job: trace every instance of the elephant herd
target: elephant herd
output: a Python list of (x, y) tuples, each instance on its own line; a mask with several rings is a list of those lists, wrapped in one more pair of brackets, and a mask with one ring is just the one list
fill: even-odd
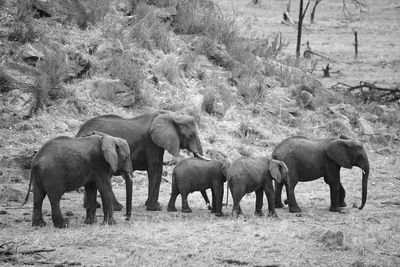
[[(276, 217), (275, 208), (282, 208), (281, 193), (283, 185), (285, 185), (290, 212), (301, 212), (295, 198), (294, 190), (298, 181), (310, 181), (322, 177), (330, 187), (331, 205), (329, 211), (339, 212), (345, 205), (345, 191), (340, 181), (340, 167), (351, 168), (356, 165), (363, 170), (362, 181), (362, 203), (359, 209), (363, 208), (366, 202), (369, 171), (369, 162), (365, 151), (361, 143), (344, 137), (339, 138), (311, 139), (300, 136), (289, 137), (276, 146), (271, 157), (242, 157), (232, 162), (211, 160), (204, 156), (194, 117), (167, 112), (155, 112), (128, 119), (113, 115), (104, 115), (93, 118), (83, 124), (74, 138), (62, 136), (50, 140), (43, 145), (33, 159), (31, 166), (31, 179), (24, 205), (28, 199), (31, 186), (33, 186), (33, 203), (32, 226), (42, 226), (46, 225), (42, 215), (42, 204), (46, 194), (50, 201), (54, 226), (60, 228), (68, 227), (69, 221), (63, 217), (60, 208), (60, 201), (63, 194), (84, 186), (85, 191), (84, 204), (86, 211), (85, 223), (91, 224), (96, 221), (95, 213), (99, 205), (96, 200), (98, 190), (101, 197), (105, 224), (114, 224), (113, 211), (122, 209), (122, 205), (116, 199), (111, 186), (111, 175), (122, 175), (126, 185), (126, 220), (130, 219), (132, 203), (132, 172), (136, 170), (146, 170), (148, 174), (148, 196), (145, 204), (147, 210), (153, 211), (162, 210), (158, 201), (162, 172), (164, 150), (176, 157), (180, 155), (180, 149), (186, 149), (193, 153), (195, 158), (184, 159), (176, 165), (173, 171), (171, 194), (167, 210), (172, 212), (177, 210), (175, 206), (176, 198), (180, 193), (182, 201), (182, 212), (192, 212), (189, 206), (187, 197), (191, 192), (200, 191), (212, 212), (217, 216), (222, 216), (222, 205), (224, 182), (230, 190), (233, 200), (233, 208), (232, 213), (241, 214), (240, 202), (245, 193), (256, 192), (255, 214), (262, 216), (263, 196), (265, 192), (268, 203), (268, 216)], [(211, 187), (212, 203), (211, 205), (205, 191)]]

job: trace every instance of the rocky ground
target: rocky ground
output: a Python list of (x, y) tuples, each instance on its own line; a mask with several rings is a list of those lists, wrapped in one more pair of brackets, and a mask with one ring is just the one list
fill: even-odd
[[(151, 15), (139, 8), (132, 15), (123, 1), (114, 1), (109, 13), (102, 18), (97, 18), (84, 29), (80, 27), (79, 18), (61, 13), (49, 18), (26, 18), (18, 12), (16, 1), (1, 5), (0, 49), (0, 262), (5, 265), (110, 266), (208, 265), (285, 266), (396, 266), (400, 264), (399, 239), (399, 197), (397, 188), (400, 184), (399, 167), (400, 110), (397, 102), (381, 102), (376, 91), (350, 91), (337, 83), (356, 85), (362, 80), (383, 87), (398, 88), (399, 54), (399, 6), (392, 1), (366, 1), (369, 8), (362, 18), (353, 8), (353, 21), (343, 18), (342, 3), (322, 2), (318, 8), (315, 24), (305, 23), (303, 51), (307, 40), (313, 50), (330, 59), (315, 56), (301, 60), (300, 67), (293, 64), (296, 26), (281, 23), (286, 2), (276, 0), (254, 5), (249, 1), (217, 0), (216, 3), (226, 19), (234, 18), (236, 26), (241, 35), (254, 41), (252, 64), (220, 44), (209, 43), (202, 35), (176, 34), (166, 28), (165, 22), (178, 11), (172, 2), (162, 7), (153, 7)], [(143, 205), (148, 190), (145, 172), (135, 172), (133, 216), (130, 222), (125, 222), (121, 211), (116, 213), (117, 226), (85, 225), (83, 221), (82, 194), (78, 192), (65, 193), (61, 209), (71, 219), (71, 227), (62, 231), (51, 227), (49, 202), (45, 200), (44, 211), (48, 226), (37, 230), (31, 227), (32, 196), (25, 206), (20, 206), (27, 190), (32, 155), (45, 141), (59, 135), (74, 136), (83, 122), (96, 115), (111, 113), (129, 117), (159, 109), (164, 109), (193, 115), (198, 123), (200, 136), (207, 155), (214, 158), (222, 155), (232, 160), (244, 155), (270, 155), (275, 145), (287, 136), (298, 135), (317, 137), (347, 135), (364, 143), (371, 165), (367, 206), (361, 211), (351, 207), (359, 204), (361, 197), (361, 171), (355, 168), (341, 171), (349, 205), (343, 215), (328, 212), (329, 189), (322, 179), (296, 186), (296, 195), (303, 212), (299, 214), (289, 214), (287, 207), (277, 211), (279, 219), (253, 217), (254, 194), (248, 194), (242, 201), (243, 217), (216, 218), (208, 212), (198, 192), (189, 197), (193, 214), (170, 213), (164, 208), (169, 198), (172, 166), (166, 166), (160, 193), (161, 212), (146, 212)], [(269, 34), (279, 31), (286, 45), (274, 50), (256, 43), (280, 39)], [(358, 29), (360, 41), (359, 59), (354, 61), (352, 29)], [(123, 203), (125, 192), (121, 177), (113, 177), (113, 188)], [(331, 78), (322, 78), (322, 69), (329, 62), (332, 69)], [(223, 211), (228, 216), (232, 207), (230, 201)], [(245, 71), (250, 65), (252, 75), (244, 76)], [(296, 18), (296, 7), (292, 6), (291, 15)]]

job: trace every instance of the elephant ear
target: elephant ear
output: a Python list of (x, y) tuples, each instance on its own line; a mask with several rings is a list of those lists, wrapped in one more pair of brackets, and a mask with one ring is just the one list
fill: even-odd
[(174, 123), (170, 114), (161, 114), (155, 118), (152, 123), (150, 130), (150, 135), (154, 143), (168, 151), (171, 154), (176, 157), (180, 156), (179, 155), (179, 147), (180, 149), (179, 137), (175, 127)]
[(287, 174), (287, 169), (286, 164), (280, 161), (271, 159), (269, 162), (269, 164), (268, 168), (271, 175), (276, 181), (278, 183), (282, 183), (285, 178)]
[(130, 173), (134, 171), (133, 170), (130, 155), (130, 149), (128, 144), (126, 140), (119, 138), (115, 138), (116, 143), (118, 146), (118, 154), (119, 160), (121, 163), (121, 165), (123, 170)]
[(334, 140), (329, 143), (326, 149), (326, 153), (328, 157), (334, 161), (339, 165), (345, 168), (352, 168), (352, 161), (351, 156), (348, 151), (349, 151), (349, 146), (353, 144), (354, 142), (355, 141), (340, 139), (336, 139), (338, 140)]
[(115, 138), (114, 138), (110, 136), (104, 136), (102, 139), (102, 148), (104, 156), (106, 160), (110, 165), (113, 171), (113, 172), (117, 172), (118, 168), (118, 155), (116, 149), (116, 143)]

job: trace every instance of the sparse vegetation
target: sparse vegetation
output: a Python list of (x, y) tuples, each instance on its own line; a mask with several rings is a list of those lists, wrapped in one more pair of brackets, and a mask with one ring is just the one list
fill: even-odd
[[(309, 36), (312, 51), (323, 51), (327, 58), (296, 59), (293, 50), (296, 38), (291, 25), (278, 23), (284, 3), (259, 1), (256, 6), (247, 1), (213, 0), (132, 0), (115, 2), (108, 0), (86, 0), (90, 12), (61, 18), (36, 19), (24, 6), (26, 2), (0, 1), (0, 73), (0, 237), (0, 265), (28, 265), (193, 266), (243, 265), (249, 266), (400, 266), (398, 247), (400, 228), (398, 220), (398, 149), (400, 132), (399, 103), (377, 103), (373, 97), (364, 104), (361, 93), (330, 85), (338, 83), (357, 84), (361, 77), (380, 82), (384, 80), (389, 88), (397, 88), (400, 51), (397, 47), (399, 29), (393, 26), (399, 8), (390, 0), (370, 4), (371, 12), (362, 12), (367, 20), (343, 21), (343, 2), (323, 1), (317, 12), (321, 25), (308, 25), (303, 37)], [(71, 221), (71, 227), (61, 232), (51, 226), (49, 201), (45, 200), (43, 210), (48, 226), (38, 229), (31, 229), (32, 195), (26, 206), (21, 207), (19, 202), (26, 193), (29, 176), (29, 158), (22, 168), (15, 158), (22, 151), (35, 151), (49, 139), (59, 135), (73, 136), (84, 122), (97, 115), (114, 114), (129, 118), (157, 110), (165, 110), (192, 115), (198, 124), (204, 154), (214, 159), (219, 152), (230, 161), (243, 156), (270, 156), (273, 149), (283, 138), (294, 135), (322, 138), (343, 135), (334, 121), (345, 121), (358, 141), (365, 143), (374, 178), (369, 183), (367, 206), (361, 211), (354, 208), (359, 203), (360, 173), (359, 168), (341, 170), (347, 205), (342, 214), (329, 212), (329, 188), (323, 179), (308, 183), (299, 183), (296, 192), (300, 206), (305, 207), (300, 215), (289, 213), (287, 206), (277, 211), (279, 219), (254, 216), (255, 193), (245, 195), (241, 203), (244, 215), (239, 218), (228, 216), (217, 218), (208, 212), (200, 193), (189, 195), (193, 213), (168, 213), (165, 207), (170, 195), (173, 166), (164, 166), (159, 201), (163, 209), (159, 212), (146, 212), (143, 204), (147, 196), (147, 173), (135, 170), (133, 214), (131, 221), (125, 221), (121, 212), (114, 212), (117, 226), (84, 225), (85, 211), (82, 207), (82, 193), (69, 192), (61, 202)], [(81, 66), (70, 64), (80, 54), (92, 64), (91, 74), (65, 83), (66, 74)], [(38, 43), (50, 51), (29, 67), (22, 59), (22, 47)], [(362, 60), (353, 62), (352, 38), (336, 38), (345, 32), (350, 36), (355, 25), (362, 38)], [(305, 91), (311, 93), (315, 101), (315, 110), (305, 109), (295, 101)], [(122, 203), (125, 197), (124, 182), (121, 177), (113, 177), (113, 190)], [(376, 134), (363, 134), (358, 118), (364, 118), (376, 129)], [(360, 0), (346, 0), (348, 11), (356, 20), (360, 11), (353, 4)], [(321, 67), (329, 62), (332, 68), (331, 77), (318, 82), (322, 74)], [(160, 11), (173, 10), (177, 7), (176, 18), (160, 18)], [(301, 67), (311, 60), (316, 64), (312, 75)], [(230, 200), (223, 213), (230, 216), (232, 205)], [(173, 157), (165, 151), (165, 161)], [(103, 212), (99, 209), (97, 215), (100, 221)], [(25, 116), (27, 109), (32, 108), (31, 115)], [(181, 150), (183, 157), (193, 157)], [(19, 85), (33, 88), (29, 92)], [(86, 27), (76, 28), (75, 22)], [(124, 9), (126, 1), (132, 6)], [(101, 56), (99, 47), (106, 50)]]

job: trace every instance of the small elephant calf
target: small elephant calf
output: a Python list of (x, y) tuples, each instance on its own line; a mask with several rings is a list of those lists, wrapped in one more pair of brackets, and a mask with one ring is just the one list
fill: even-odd
[(194, 158), (189, 158), (183, 160), (177, 164), (172, 173), (172, 188), (171, 195), (168, 206), (168, 211), (178, 211), (175, 207), (175, 202), (178, 195), (181, 194), (182, 200), (182, 212), (192, 212), (188, 204), (187, 197), (189, 193), (196, 191), (201, 191), (206, 201), (209, 199), (205, 197), (205, 190), (211, 187), (212, 195), (212, 207), (211, 211), (215, 213), (216, 216), (223, 216), (222, 209), (222, 204), (224, 183), (226, 180), (225, 169), (227, 163), (223, 163), (215, 160), (207, 161)]
[(63, 136), (52, 139), (45, 143), (35, 156), (31, 165), (31, 178), (27, 195), (24, 204), (25, 204), (29, 196), (29, 191), (33, 182), (33, 205), (32, 226), (42, 226), (46, 225), (42, 215), (42, 203), (47, 194), (51, 205), (52, 213), (52, 220), (55, 227), (62, 228), (67, 227), (69, 223), (68, 219), (63, 218), (60, 208), (60, 202), (62, 195), (66, 192), (73, 191), (84, 185), (88, 200), (87, 213), (85, 223), (90, 224), (96, 222), (96, 202), (97, 190), (99, 190), (102, 200), (104, 216), (104, 223), (115, 224), (113, 217), (112, 198), (112, 191), (110, 177), (115, 173), (126, 173), (129, 178), (126, 182), (127, 198), (127, 213), (130, 217), (131, 202), (132, 200), (132, 184), (131, 175), (132, 169), (129, 146), (125, 140), (100, 133), (95, 133), (89, 136), (74, 138)]
[(288, 169), (285, 163), (281, 161), (271, 159), (267, 157), (260, 157), (256, 158), (246, 157), (242, 157), (233, 162), (228, 169), (227, 174), (228, 188), (229, 186), (233, 199), (233, 208), (232, 213), (236, 212), (237, 215), (242, 214), (240, 206), (240, 201), (245, 194), (255, 191), (256, 197), (255, 214), (261, 216), (263, 215), (262, 211), (263, 201), (263, 192), (267, 195), (269, 213), (268, 216), (277, 217), (274, 205), (274, 189), (272, 179), (276, 180), (278, 182), (282, 182), (287, 179)]

